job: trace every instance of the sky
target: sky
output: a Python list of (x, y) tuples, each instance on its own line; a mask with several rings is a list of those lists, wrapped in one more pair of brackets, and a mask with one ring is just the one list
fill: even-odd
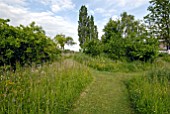
[(42, 26), (45, 31), (46, 31), (46, 35), (52, 38), (57, 34), (64, 34), (67, 36), (71, 36), (77, 44), (73, 46), (66, 46), (67, 49), (78, 51), (79, 49), (78, 34), (77, 30), (78, 26), (79, 10), (82, 5), (86, 6), (88, 10), (88, 14), (94, 16), (95, 25), (97, 25), (99, 34), (99, 38), (102, 36), (103, 32), (102, 30), (107, 23), (110, 18), (114, 19), (118, 19), (120, 16), (120, 14), (126, 11), (129, 14), (134, 15), (136, 19), (143, 19), (144, 16), (148, 13), (147, 9), (149, 5), (149, 0), (0, 0), (0, 18), (6, 19), (10, 19), (10, 23), (8, 24), (15, 26), (19, 26), (20, 24), (24, 25), (28, 25), (29, 24), (33, 21), (35, 21), (37, 25)]

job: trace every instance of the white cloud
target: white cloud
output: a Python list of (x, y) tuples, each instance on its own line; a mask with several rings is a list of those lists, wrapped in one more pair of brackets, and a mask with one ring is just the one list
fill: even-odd
[(49, 5), (51, 2), (51, 0), (36, 0), (39, 1), (41, 3), (45, 5)]
[(69, 9), (74, 9), (75, 5), (76, 4), (73, 4), (71, 0), (53, 0), (51, 3), (51, 9), (53, 12), (57, 12), (61, 10), (69, 10), (67, 9), (71, 10)]
[(146, 4), (150, 1), (146, 0), (113, 0), (115, 1), (111, 0), (106, 0), (106, 1), (108, 4), (108, 6), (114, 6), (122, 8), (135, 8), (140, 6), (144, 4)]
[(112, 18), (114, 20), (116, 20), (120, 18), (116, 15), (113, 15)]
[(54, 12), (57, 12), (61, 10), (61, 7), (57, 4), (51, 6), (51, 10)]
[(99, 14), (105, 18), (111, 18), (114, 12), (116, 12), (116, 10), (114, 9), (109, 9), (109, 10), (102, 8), (97, 8), (94, 10), (94, 14)]
[(101, 8), (96, 8), (95, 11), (97, 13), (105, 13), (107, 11), (105, 9)]
[(89, 10), (88, 14), (89, 12), (89, 15), (94, 15), (95, 13), (93, 10)]
[(15, 5), (19, 6), (22, 5), (26, 5), (26, 0), (0, 0), (1, 3), (4, 3), (10, 5)]
[(75, 8), (75, 4), (71, 1), (73, 0), (39, 0), (41, 1), (37, 1), (45, 5), (49, 5), (51, 9), (51, 11), (55, 12), (55, 13), (62, 10), (70, 10)]

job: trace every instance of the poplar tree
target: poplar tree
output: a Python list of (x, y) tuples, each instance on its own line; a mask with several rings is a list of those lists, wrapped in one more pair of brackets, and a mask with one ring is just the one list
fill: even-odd
[(98, 26), (94, 25), (94, 17), (92, 15), (87, 19), (89, 19), (88, 22), (89, 23), (88, 26), (88, 35), (89, 41), (93, 40), (94, 39), (98, 39), (98, 34), (97, 27)]
[(87, 23), (88, 17), (87, 10), (86, 6), (83, 5), (80, 9), (79, 11), (79, 15), (78, 28), (78, 33), (80, 45), (81, 48), (83, 48), (83, 46), (86, 40), (87, 36), (87, 29), (88, 31), (87, 27)]
[(87, 45), (90, 41), (98, 39), (98, 36), (97, 27), (98, 26), (94, 25), (94, 18), (91, 14), (91, 16), (88, 16), (87, 10), (86, 6), (83, 5), (80, 9), (79, 14), (78, 29), (78, 34), (79, 38), (80, 46), (83, 50), (84, 51), (86, 49)]

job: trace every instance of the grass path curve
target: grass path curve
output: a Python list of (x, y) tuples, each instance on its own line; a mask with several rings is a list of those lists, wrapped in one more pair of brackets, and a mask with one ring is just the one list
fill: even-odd
[(80, 97), (80, 99), (75, 103), (74, 108), (70, 113), (71, 114), (134, 114), (133, 109), (131, 109), (130, 104), (129, 97), (128, 99), (128, 94), (124, 81), (132, 77), (132, 74), (124, 73), (117, 73), (105, 72), (97, 71), (93, 70), (92, 72), (94, 76), (94, 80), (92, 84), (84, 91)]

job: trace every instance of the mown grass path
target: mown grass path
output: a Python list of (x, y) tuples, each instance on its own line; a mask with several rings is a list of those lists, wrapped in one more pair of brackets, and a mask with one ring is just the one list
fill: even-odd
[(124, 83), (124, 81), (132, 77), (133, 74), (125, 73), (117, 73), (105, 72), (95, 71), (93, 70), (92, 72), (95, 78), (93, 82), (81, 95), (79, 100), (75, 103), (74, 108), (72, 112), (69, 113), (72, 114), (132, 114), (134, 113), (130, 106), (130, 102), (128, 96), (128, 92)]

